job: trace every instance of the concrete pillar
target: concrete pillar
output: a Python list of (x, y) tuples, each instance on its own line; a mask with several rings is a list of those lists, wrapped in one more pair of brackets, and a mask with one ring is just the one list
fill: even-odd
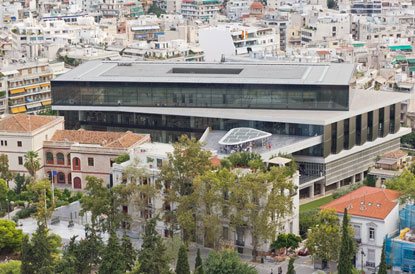
[(224, 130), (224, 123), (223, 119), (220, 119), (219, 122), (220, 126), (220, 130)]
[(340, 188), (341, 184), (339, 180), (337, 183), (336, 181), (336, 189)]
[(190, 128), (194, 128), (195, 126), (195, 118), (194, 117), (190, 117)]
[(320, 188), (321, 186), (321, 194), (324, 195), (325, 193), (325, 183), (323, 182), (319, 184), (321, 184)]
[(309, 189), (310, 198), (314, 198), (314, 184), (310, 186)]
[(360, 178), (361, 183), (364, 179), (364, 172), (362, 172)]

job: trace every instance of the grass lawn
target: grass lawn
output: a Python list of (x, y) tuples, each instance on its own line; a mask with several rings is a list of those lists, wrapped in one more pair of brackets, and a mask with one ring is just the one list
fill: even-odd
[(330, 195), (313, 201), (302, 205), (300, 205), (300, 212), (302, 212), (314, 209), (326, 204), (332, 201), (333, 199), (332, 195)]

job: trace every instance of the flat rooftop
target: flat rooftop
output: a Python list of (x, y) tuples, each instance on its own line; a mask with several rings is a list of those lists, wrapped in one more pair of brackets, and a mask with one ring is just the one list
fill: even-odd
[(277, 84), (300, 85), (331, 85), (348, 86), (354, 71), (354, 64), (339, 64), (335, 63), (317, 64), (292, 63), (288, 64), (262, 62), (262, 63), (251, 62), (247, 63), (205, 63), (141, 62), (103, 61), (91, 61), (81, 65), (66, 73), (52, 81), (66, 81), (115, 82), (172, 83), (210, 83), (215, 84), (219, 83), (228, 84)]

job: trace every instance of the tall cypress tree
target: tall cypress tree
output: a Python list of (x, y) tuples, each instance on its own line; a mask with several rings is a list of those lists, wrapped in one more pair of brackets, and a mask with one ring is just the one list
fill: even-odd
[(387, 274), (386, 255), (385, 257), (385, 241), (384, 239), (382, 250), (381, 257), (381, 261), (379, 267), (378, 274)]
[(114, 274), (122, 274), (126, 272), (123, 268), (123, 263), (121, 258), (125, 255), (121, 253), (121, 249), (119, 243), (118, 238), (115, 232), (111, 232), (108, 241), (107, 245), (104, 250), (102, 260), (98, 273), (101, 274), (113, 273)]
[(155, 228), (156, 226), (156, 219), (154, 218), (147, 222), (143, 239), (143, 243), (139, 252), (138, 261), (140, 264), (139, 273), (154, 274), (165, 274), (170, 273), (169, 265), (165, 251), (166, 250), (161, 237), (157, 232)]
[(188, 257), (186, 247), (183, 245), (182, 245), (179, 250), (175, 273), (178, 274), (190, 274), (190, 270), (188, 261)]
[(195, 274), (204, 274), (203, 268), (203, 264), (200, 254), (200, 250), (198, 247), (197, 252), (197, 254), (195, 264)]
[(294, 263), (295, 259), (292, 257), (290, 257), (287, 271), (287, 274), (296, 274), (296, 271), (294, 269)]
[(354, 255), (353, 240), (349, 233), (349, 223), (347, 211), (347, 208), (345, 208), (343, 217), (342, 230), (341, 246), (340, 248), (338, 264), (338, 274), (352, 274), (352, 270), (353, 268), (352, 263), (352, 259)]
[(121, 249), (122, 257), (121, 257), (123, 265), (122, 269), (125, 271), (131, 271), (134, 266), (137, 255), (137, 253), (132, 244), (130, 240), (126, 234), (124, 234), (122, 239), (121, 242)]

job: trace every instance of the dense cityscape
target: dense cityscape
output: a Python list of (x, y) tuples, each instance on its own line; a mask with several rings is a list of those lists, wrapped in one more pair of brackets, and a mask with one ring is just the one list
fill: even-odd
[(1, 0), (0, 5), (0, 274), (324, 274), (384, 274), (415, 273), (415, 39), (415, 2), (372, 0)]

